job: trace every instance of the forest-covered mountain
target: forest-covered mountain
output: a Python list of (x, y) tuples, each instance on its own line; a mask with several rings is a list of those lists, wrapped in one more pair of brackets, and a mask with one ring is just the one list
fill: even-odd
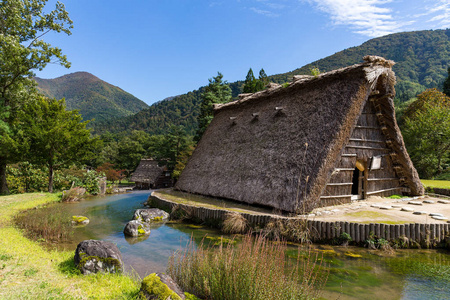
[(77, 72), (53, 79), (43, 79), (36, 77), (35, 80), (38, 84), (38, 89), (46, 96), (59, 99), (65, 98), (68, 110), (78, 109), (85, 120), (95, 119), (97, 121), (106, 120), (117, 117), (119, 118), (135, 114), (143, 109), (148, 108), (148, 105), (139, 99), (117, 87), (106, 82), (87, 72)]
[[(347, 49), (294, 70), (286, 73), (269, 76), (270, 81), (280, 83), (291, 81), (294, 74), (310, 74), (311, 68), (316, 67), (324, 72), (362, 62), (362, 58), (366, 55), (378, 55), (395, 61), (396, 63), (393, 68), (397, 77), (397, 100), (403, 102), (408, 100), (427, 88), (439, 87), (447, 75), (447, 68), (450, 64), (450, 29), (444, 30), (433, 30), (397, 33), (369, 40), (361, 45)], [(189, 135), (194, 135), (196, 128), (196, 118), (199, 112), (200, 98), (202, 88), (168, 100), (163, 100), (129, 117), (118, 119), (117, 118), (94, 124), (95, 132), (109, 131), (118, 132), (137, 129), (146, 131), (152, 134), (164, 133), (170, 124), (183, 125)], [(234, 98), (242, 91), (243, 81), (230, 83)]]

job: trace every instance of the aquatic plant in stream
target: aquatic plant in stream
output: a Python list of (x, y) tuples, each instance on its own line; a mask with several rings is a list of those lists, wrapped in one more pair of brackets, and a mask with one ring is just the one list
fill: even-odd
[(36, 240), (44, 240), (50, 242), (57, 242), (69, 240), (73, 233), (73, 228), (71, 224), (72, 217), (69, 213), (64, 211), (62, 207), (58, 205), (51, 205), (43, 209), (40, 208), (28, 210), (18, 214), (14, 219), (14, 223), (19, 227), (25, 230), (26, 237)]
[(406, 260), (399, 257), (394, 258), (387, 261), (389, 267), (395, 274), (409, 275), (413, 277), (420, 278), (424, 278), (430, 281), (438, 281), (446, 285), (450, 285), (450, 261), (443, 259), (438, 254), (434, 257), (424, 258), (413, 258)]
[(186, 248), (175, 253), (169, 259), (167, 273), (186, 291), (204, 299), (221, 299), (225, 300), (242, 299), (254, 300), (265, 299), (312, 299), (317, 298), (326, 281), (328, 273), (318, 260), (318, 253), (314, 254), (310, 251), (306, 257), (300, 254), (294, 259), (289, 259), (286, 253), (287, 246), (286, 242), (272, 242), (261, 236), (253, 237), (245, 234), (241, 243), (234, 246), (230, 243), (225, 247), (205, 247), (201, 245), (196, 249), (192, 241)]

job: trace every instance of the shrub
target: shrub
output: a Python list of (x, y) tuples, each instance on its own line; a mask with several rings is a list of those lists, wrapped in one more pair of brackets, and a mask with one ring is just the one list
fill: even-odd
[(318, 263), (318, 254), (313, 255), (310, 250), (305, 258), (300, 251), (296, 259), (289, 259), (285, 254), (287, 247), (286, 242), (270, 242), (260, 235), (254, 239), (249, 235), (245, 235), (241, 244), (234, 246), (230, 243), (226, 247), (220, 246), (218, 248), (201, 246), (195, 249), (192, 242), (188, 247), (175, 253), (170, 257), (167, 272), (180, 286), (184, 290), (204, 299), (221, 299), (225, 300), (238, 299), (258, 300), (263, 299), (305, 299), (318, 298), (320, 290), (326, 282), (328, 273), (323, 271), (322, 265)]

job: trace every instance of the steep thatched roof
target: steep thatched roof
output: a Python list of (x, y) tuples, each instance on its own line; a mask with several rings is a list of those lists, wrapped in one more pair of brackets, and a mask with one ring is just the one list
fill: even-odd
[(395, 76), (391, 68), (394, 62), (378, 57), (365, 57), (366, 63), (356, 65), (314, 76), (298, 76), (288, 87), (276, 86), (254, 94), (246, 95), (236, 101), (216, 106), (214, 119), (209, 126), (180, 177), (176, 188), (188, 192), (232, 199), (249, 203), (257, 203), (288, 211), (293, 211), (298, 198), (307, 203), (315, 203), (315, 199), (319, 198), (331, 175), (336, 161), (340, 157), (343, 147), (348, 141), (364, 106), (371, 95), (381, 107), (386, 123), (386, 132), (392, 141), (390, 148), (397, 153), (406, 180), (405, 185), (410, 188), (412, 194), (423, 194), (423, 188), (407, 153), (395, 117), (393, 104)]
[(158, 166), (158, 162), (151, 159), (142, 159), (139, 165), (131, 177), (131, 181), (144, 183), (155, 184), (155, 183), (158, 178), (162, 173), (164, 171), (164, 167), (160, 167)]

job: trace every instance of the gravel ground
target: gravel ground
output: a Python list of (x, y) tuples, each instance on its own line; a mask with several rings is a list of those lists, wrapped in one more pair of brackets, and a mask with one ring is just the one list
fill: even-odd
[[(440, 224), (449, 222), (450, 218), (450, 201), (426, 196), (410, 198), (393, 199), (378, 197), (370, 197), (365, 200), (355, 201), (351, 203), (340, 205), (315, 209), (309, 217), (315, 220), (326, 221), (344, 221), (366, 223), (381, 223), (385, 222), (393, 224), (412, 223), (435, 223)], [(429, 214), (439, 214), (445, 219), (441, 220), (435, 219)], [(420, 212), (424, 214), (413, 214)]]

